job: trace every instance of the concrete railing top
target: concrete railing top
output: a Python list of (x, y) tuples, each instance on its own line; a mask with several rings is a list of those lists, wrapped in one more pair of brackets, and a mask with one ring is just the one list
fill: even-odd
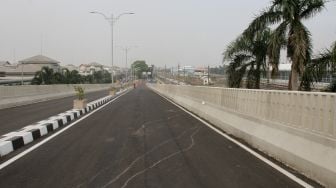
[(102, 88), (108, 88), (112, 85), (110, 84), (70, 84), (68, 85), (62, 84), (58, 85), (36, 85), (4, 86), (0, 86), (0, 100), (3, 99), (21, 97), (52, 94), (69, 93), (75, 93), (74, 88), (74, 86), (81, 86), (85, 89), (84, 90), (89, 92), (92, 91)]
[(216, 89), (227, 90), (240, 91), (257, 92), (263, 92), (278, 93), (295, 94), (299, 94), (303, 95), (307, 94), (312, 95), (325, 95), (336, 96), (336, 93), (324, 92), (319, 92), (313, 91), (315, 92), (303, 91), (298, 91), (274, 90), (256, 89), (252, 89), (234, 88), (225, 88), (221, 87), (203, 86), (199, 86), (183, 85), (165, 84), (166, 85), (171, 85), (179, 87), (192, 87), (210, 89)]
[(154, 87), (158, 89), (163, 90), (168, 94), (172, 96), (181, 96), (191, 98), (191, 99), (224, 108), (230, 111), (258, 119), (272, 122), (287, 126), (301, 131), (331, 139), (335, 141), (336, 139), (336, 94), (332, 93), (314, 92), (288, 91), (260, 90), (238, 89), (200, 86), (181, 86), (165, 84), (155, 84)]

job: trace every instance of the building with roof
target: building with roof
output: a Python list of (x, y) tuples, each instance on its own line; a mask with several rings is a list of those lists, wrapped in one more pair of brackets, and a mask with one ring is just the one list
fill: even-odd
[(20, 76), (29, 77), (33, 77), (37, 71), (41, 70), (42, 67), (48, 67), (52, 69), (56, 72), (60, 71), (60, 62), (45, 56), (41, 55), (37, 55), (20, 61), (19, 62), (18, 64), (12, 64), (4, 63), (3, 66), (0, 66), (0, 72), (2, 72), (5, 76), (6, 77), (22, 77)]
[[(110, 73), (111, 73), (111, 67), (109, 66), (103, 65), (96, 62), (91, 62), (93, 63), (85, 64), (81, 64), (78, 69), (80, 74), (83, 75), (91, 75), (95, 72), (102, 71), (106, 71)], [(114, 66), (113, 69), (114, 74), (117, 75), (121, 73), (121, 71), (120, 67)]]
[(64, 68), (70, 70), (68, 71), (73, 71), (74, 70), (79, 71), (79, 67), (76, 66), (72, 64), (67, 64), (69, 65), (62, 66), (62, 70)]
[(101, 71), (105, 70), (103, 68), (103, 65), (100, 64), (95, 62), (91, 62), (93, 63), (85, 64), (81, 64), (79, 67), (79, 73), (83, 75), (91, 75), (95, 72)]
[(19, 61), (19, 64), (23, 65), (23, 67), (24, 69), (27, 65), (32, 67), (37, 68), (37, 72), (39, 69), (40, 71), (42, 67), (48, 67), (54, 70), (54, 72), (56, 72), (60, 71), (60, 62), (56, 60), (50, 58), (42, 55), (37, 55), (32, 57)]

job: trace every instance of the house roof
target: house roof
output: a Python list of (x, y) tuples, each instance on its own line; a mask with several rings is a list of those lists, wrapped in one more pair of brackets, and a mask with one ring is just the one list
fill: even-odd
[(50, 58), (42, 55), (37, 55), (20, 61), (19, 62), (23, 64), (59, 64), (60, 62), (56, 60)]
[(90, 66), (92, 66), (100, 67), (104, 66), (96, 62), (92, 62), (92, 63), (87, 64)]

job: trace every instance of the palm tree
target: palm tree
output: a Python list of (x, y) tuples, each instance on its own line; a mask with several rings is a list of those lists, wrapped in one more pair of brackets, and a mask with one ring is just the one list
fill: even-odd
[[(312, 17), (323, 9), (326, 1), (324, 0), (273, 0), (271, 6), (263, 12), (252, 22), (246, 32), (254, 32), (267, 26), (278, 24), (272, 37), (273, 41), (273, 45), (272, 50), (274, 55), (270, 57), (270, 64), (279, 64), (280, 50), (287, 47), (287, 57), (292, 61), (291, 72), (288, 85), (288, 90), (298, 90), (298, 81), (299, 77), (304, 71), (305, 65), (311, 61), (311, 49), (312, 47), (310, 33), (302, 22)], [(286, 39), (285, 45), (281, 44), (281, 37)]]
[(64, 84), (64, 79), (65, 81), (63, 74), (62, 74), (59, 72), (55, 72), (53, 78), (54, 76), (54, 82), (52, 83), (57, 84)]
[(82, 80), (81, 76), (77, 70), (72, 70), (70, 73), (70, 83), (73, 84), (78, 84), (82, 82)]
[(246, 76), (247, 82), (246, 88), (251, 88), (260, 89), (260, 79), (262, 74), (266, 74), (267, 65), (266, 62), (268, 50), (269, 43), (271, 32), (269, 28), (264, 28), (266, 29), (253, 33), (244, 33), (229, 45), (224, 54), (224, 61), (228, 60), (230, 63), (227, 70), (228, 78), (228, 85), (231, 87), (241, 87), (241, 83), (242, 79)]
[(42, 67), (41, 71), (43, 76), (42, 81), (43, 79), (43, 84), (49, 85), (54, 83), (54, 73), (53, 69), (50, 68), (45, 66), (46, 67)]
[(331, 49), (326, 49), (325, 51), (321, 53), (309, 63), (307, 65), (303, 74), (302, 79), (300, 86), (303, 90), (311, 90), (311, 83), (321, 81), (322, 77), (330, 73), (332, 74), (332, 82), (329, 87), (329, 90), (335, 92), (336, 90), (336, 42), (335, 42), (331, 45)]
[(32, 81), (32, 84), (36, 84), (39, 85), (44, 84), (49, 85), (54, 83), (55, 82), (54, 78), (54, 74), (53, 69), (50, 68), (45, 66), (46, 67), (42, 67), (41, 70), (36, 72), (34, 77)]

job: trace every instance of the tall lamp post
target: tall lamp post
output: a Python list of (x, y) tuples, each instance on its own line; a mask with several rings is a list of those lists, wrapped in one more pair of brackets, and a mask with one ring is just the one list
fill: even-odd
[(125, 63), (126, 67), (125, 78), (126, 84), (128, 81), (127, 74), (128, 72), (127, 67), (128, 69), (127, 65), (128, 59), (128, 53), (131, 48), (130, 47), (126, 47), (125, 49), (124, 47), (125, 53)]
[(92, 11), (91, 14), (98, 14), (104, 17), (105, 20), (110, 24), (111, 28), (111, 55), (112, 61), (111, 74), (112, 86), (114, 83), (114, 75), (113, 71), (114, 61), (114, 40), (113, 38), (114, 34), (113, 29), (114, 31), (114, 24), (119, 20), (121, 16), (126, 15), (130, 15), (135, 13), (129, 12), (122, 13), (115, 17), (112, 13), (110, 17), (107, 16), (103, 13), (95, 11)]
[(129, 47), (124, 47), (123, 49), (125, 52), (125, 67), (126, 65), (125, 69), (126, 67), (125, 78), (127, 82), (128, 80), (127, 81), (128, 75), (128, 54), (131, 49), (139, 47), (137, 46), (127, 46)]

